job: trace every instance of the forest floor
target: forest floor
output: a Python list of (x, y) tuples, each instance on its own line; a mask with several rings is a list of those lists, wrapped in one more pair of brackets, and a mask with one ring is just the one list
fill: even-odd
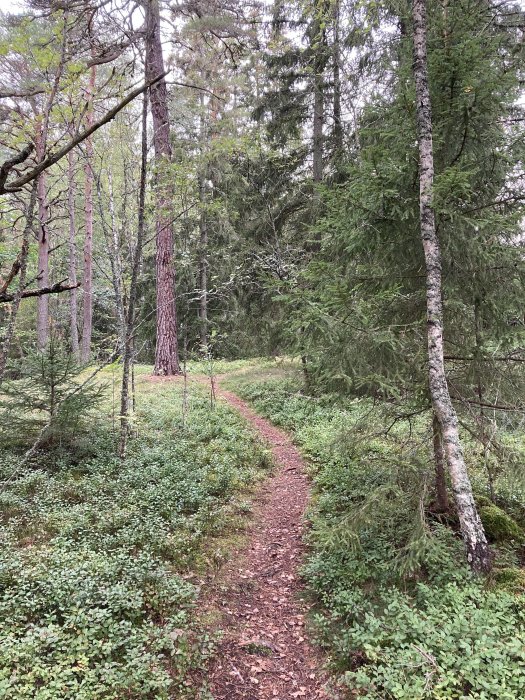
[[(202, 617), (219, 618), (216, 626), (221, 632), (221, 638), (207, 675), (208, 686), (215, 700), (291, 700), (298, 697), (312, 700), (333, 697), (327, 689), (327, 677), (322, 668), (322, 659), (308, 638), (306, 628), (308, 605), (301, 595), (302, 586), (298, 570), (303, 556), (304, 515), (309, 499), (309, 488), (305, 462), (289, 436), (261, 417), (234, 393), (222, 388), (219, 375), (214, 382), (213, 392), (216, 398), (224, 401), (237, 410), (271, 451), (275, 468), (272, 475), (264, 482), (255, 499), (252, 519), (244, 547), (232, 555), (204, 594), (201, 606)], [(191, 379), (200, 383), (209, 383), (208, 379), (194, 375)]]

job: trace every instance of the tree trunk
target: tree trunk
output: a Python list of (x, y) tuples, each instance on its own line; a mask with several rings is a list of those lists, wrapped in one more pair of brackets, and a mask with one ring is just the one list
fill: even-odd
[(70, 293), (70, 322), (71, 350), (76, 360), (80, 360), (79, 344), (78, 321), (78, 293), (76, 288), (77, 282), (76, 239), (75, 186), (74, 163), (73, 150), (68, 153), (68, 198), (69, 220), (69, 283), (73, 288)]
[(420, 226), (426, 266), (427, 332), (429, 367), (429, 387), (433, 407), (441, 428), (445, 454), (450, 475), (462, 536), (465, 543), (468, 562), (475, 572), (488, 572), (491, 567), (491, 555), (482, 524), (474, 502), (472, 488), (466, 467), (459, 435), (457, 417), (451, 401), (444, 365), (442, 284), (441, 271), (441, 253), (432, 204), (432, 191), (434, 174), (431, 107), (428, 77), (426, 38), (426, 0), (413, 0), (414, 62), (413, 66), (416, 91), (416, 106), (419, 152), (420, 196)]
[[(150, 88), (150, 101), (154, 135), (153, 139), (156, 165), (156, 277), (157, 284), (156, 297), (156, 345), (154, 373), (161, 375), (172, 375), (180, 373), (178, 350), (176, 302), (175, 295), (175, 278), (173, 246), (174, 242), (171, 205), (173, 198), (172, 178), (169, 170), (172, 154), (170, 135), (168, 101), (166, 83), (163, 78)], [(145, 62), (147, 81), (165, 73), (160, 32), (160, 16), (158, 0), (146, 0), (146, 53)]]
[(126, 327), (123, 352), (123, 369), (121, 390), (120, 433), (119, 456), (124, 459), (126, 453), (127, 441), (129, 434), (129, 398), (130, 368), (132, 381), (133, 401), (135, 396), (133, 367), (135, 322), (136, 313), (135, 313), (139, 275), (141, 266), (142, 252), (144, 241), (145, 207), (148, 144), (147, 143), (147, 127), (148, 93), (144, 92), (142, 117), (141, 164), (138, 209), (137, 238), (133, 259), (127, 312), (126, 317)]
[[(49, 238), (47, 229), (49, 214), (47, 199), (47, 177), (45, 171), (38, 176), (37, 185), (38, 213), (38, 266), (37, 287), (40, 289), (49, 287)], [(47, 346), (49, 339), (49, 298), (46, 294), (38, 297), (37, 308), (37, 346), (41, 351)], [(39, 126), (39, 132), (36, 139), (36, 156), (39, 163), (45, 156), (44, 128)]]
[(199, 258), (199, 279), (200, 291), (199, 308), (200, 330), (200, 344), (203, 353), (207, 353), (208, 339), (208, 288), (207, 284), (208, 270), (208, 227), (206, 205), (206, 182), (204, 177), (201, 177), (199, 185), (199, 192), (201, 207), (199, 222), (200, 243)]
[[(202, 168), (199, 174), (199, 199), (200, 205), (199, 228), (199, 325), (201, 351), (205, 357), (208, 349), (208, 290), (207, 286), (208, 268), (208, 231), (207, 208), (207, 180), (209, 168), (207, 148), (208, 142), (212, 136), (212, 129), (205, 114), (205, 107), (204, 96), (201, 92), (200, 101), (201, 116), (200, 121), (200, 132), (201, 152), (204, 156)], [(185, 348), (184, 360), (186, 361), (187, 328), (185, 325), (185, 334), (184, 338)], [(217, 110), (212, 106), (210, 117), (212, 123)], [(205, 76), (207, 83), (210, 79), (207, 72)]]
[[(38, 287), (41, 289), (49, 287), (49, 257), (50, 249), (48, 225), (49, 213), (47, 198), (47, 176), (45, 170), (38, 175), (37, 184), (38, 216)], [(51, 89), (44, 106), (43, 111), (37, 120), (38, 124), (35, 145), (37, 164), (39, 165), (45, 160), (50, 118), (54, 101), (58, 92), (65, 62), (68, 31), (66, 31), (67, 21), (67, 9), (64, 13), (64, 22), (60, 58)], [(43, 295), (38, 298), (37, 309), (37, 345), (40, 350), (44, 349), (49, 341), (49, 299), (47, 295)]]
[(31, 193), (25, 216), (26, 220), (23, 232), (21, 250), (19, 256), (19, 280), (18, 287), (11, 304), (10, 317), (0, 353), (0, 385), (3, 379), (6, 367), (9, 351), (14, 334), (19, 307), (26, 284), (27, 272), (27, 263), (28, 259), (30, 238), (33, 227), (35, 209), (37, 200), (37, 182), (35, 181), (32, 186)]
[(445, 467), (445, 463), (440, 423), (436, 415), (434, 413), (432, 426), (433, 432), (433, 443), (435, 470), (435, 485), (437, 510), (442, 513), (449, 511), (449, 503), (446, 482)]
[(115, 299), (115, 304), (117, 316), (120, 351), (124, 352), (126, 329), (122, 267), (118, 232), (117, 228), (114, 199), (113, 178), (110, 170), (108, 174), (109, 194), (109, 205), (111, 224), (111, 235), (109, 243), (111, 254), (111, 263), (112, 277)]
[[(93, 314), (92, 262), (93, 248), (93, 144), (92, 139), (90, 135), (86, 140), (85, 187), (85, 231), (84, 254), (83, 285), (83, 321), (81, 351), (81, 361), (85, 363), (89, 362), (91, 354), (92, 320)], [(88, 106), (86, 118), (87, 128), (92, 127), (94, 118), (92, 103), (95, 85), (96, 69), (94, 65), (90, 71), (90, 76), (88, 86)]]
[(322, 54), (324, 47), (324, 42), (320, 42), (320, 35), (325, 33), (318, 22), (316, 29), (314, 41), (319, 42), (318, 46), (315, 50), (317, 54), (314, 63), (314, 101), (313, 124), (313, 179), (314, 183), (320, 183), (323, 178), (323, 135), (324, 113), (324, 58)]
[(332, 50), (333, 70), (333, 79), (334, 83), (333, 90), (333, 114), (334, 124), (333, 128), (334, 146), (334, 159), (336, 166), (342, 157), (344, 148), (343, 137), (342, 115), (341, 102), (341, 89), (340, 66), (341, 59), (340, 54), (340, 0), (335, 0), (333, 12), (333, 22), (334, 38)]

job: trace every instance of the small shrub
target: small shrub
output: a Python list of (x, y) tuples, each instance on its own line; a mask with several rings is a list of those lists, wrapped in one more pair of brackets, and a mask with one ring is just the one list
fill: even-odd
[(92, 380), (82, 380), (79, 376), (82, 369), (71, 353), (64, 348), (53, 338), (45, 351), (36, 351), (27, 355), (21, 363), (19, 380), (2, 384), (0, 395), (0, 419), (2, 428), (0, 432), (0, 447), (26, 447), (36, 442), (40, 450), (61, 450), (67, 453), (74, 451), (88, 430), (87, 418), (95, 407), (100, 404), (104, 391), (104, 386)]

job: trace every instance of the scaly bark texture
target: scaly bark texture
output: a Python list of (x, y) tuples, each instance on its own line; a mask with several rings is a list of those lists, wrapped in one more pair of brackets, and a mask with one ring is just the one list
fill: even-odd
[(432, 118), (428, 74), (426, 36), (427, 32), (426, 0), (413, 0), (414, 75), (416, 90), (416, 106), (419, 152), (420, 200), (420, 225), (426, 268), (427, 333), (429, 368), (429, 386), (433, 408), (440, 425), (445, 455), (450, 475), (457, 513), (469, 563), (475, 572), (489, 572), (491, 565), (491, 556), (484, 530), (475, 505), (471, 484), (466, 467), (459, 435), (457, 417), (451, 401), (444, 365), (443, 332), (442, 273), (440, 245), (436, 230), (432, 199), (434, 172), (432, 130)]
[(71, 350), (77, 361), (80, 357), (79, 339), (78, 326), (78, 295), (76, 287), (77, 283), (76, 238), (75, 182), (74, 163), (74, 159), (73, 150), (68, 153), (68, 198), (69, 220), (69, 283), (73, 288), (70, 292), (70, 322)]
[[(154, 374), (163, 375), (172, 375), (180, 373), (178, 350), (174, 257), (173, 250), (174, 242), (171, 204), (173, 197), (171, 178), (168, 168), (172, 155), (166, 82), (163, 77), (150, 88), (150, 107), (153, 124), (153, 138), (156, 166), (156, 277), (157, 284), (156, 297), (156, 345)], [(158, 0), (146, 0), (146, 54), (145, 61), (147, 81), (152, 80), (165, 72), (160, 32), (160, 16)]]
[[(93, 311), (92, 266), (93, 242), (93, 143), (90, 135), (86, 140), (85, 187), (85, 230), (84, 253), (83, 286), (83, 322), (81, 348), (81, 361), (85, 363), (89, 362), (91, 351), (92, 323)], [(86, 125), (89, 130), (93, 125), (94, 121), (92, 101), (95, 85), (96, 69), (93, 65), (90, 71), (90, 76), (88, 86), (88, 108), (86, 118)]]
[[(48, 226), (49, 212), (47, 197), (47, 176), (45, 170), (38, 175), (37, 186), (38, 212), (38, 289), (44, 289), (49, 288), (49, 262), (50, 246)], [(35, 148), (37, 161), (39, 165), (45, 161), (51, 111), (59, 88), (66, 57), (67, 33), (64, 28), (62, 36), (62, 42), (60, 58), (51, 90), (45, 102), (42, 113), (37, 117), (37, 132), (35, 140)], [(50, 320), (49, 315), (49, 300), (47, 294), (38, 297), (37, 314), (37, 346), (41, 351), (48, 345)]]

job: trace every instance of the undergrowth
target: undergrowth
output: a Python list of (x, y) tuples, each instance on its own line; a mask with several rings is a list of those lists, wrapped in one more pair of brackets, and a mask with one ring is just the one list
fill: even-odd
[(111, 399), (112, 372), (102, 373), (109, 384), (109, 400), (102, 415), (93, 416), (90, 457), (79, 461), (74, 454), (50, 461), (42, 451), (17, 472), (18, 455), (5, 450), (1, 454), (0, 484), (0, 698), (23, 700), (127, 700), (197, 697), (186, 674), (201, 667), (211, 650), (211, 640), (196, 627), (195, 611), (200, 575), (213, 548), (209, 542), (238, 526), (248, 490), (268, 466), (268, 459), (233, 412), (221, 404), (211, 409), (204, 391), (192, 388), (188, 413), (182, 421), (182, 385), (154, 384), (139, 380), (138, 411), (128, 456), (124, 463), (114, 455), (118, 422)]
[[(313, 621), (315, 634), (328, 653), (342, 689), (348, 697), (375, 700), (518, 700), (525, 696), (525, 601), (521, 595), (525, 587), (525, 578), (519, 565), (523, 549), (523, 522), (510, 521), (501, 507), (487, 506), (485, 466), (477, 456), (476, 445), (465, 438), (470, 467), (480, 502), (497, 533), (493, 540), (496, 556), (495, 572), (488, 582), (471, 577), (453, 516), (438, 516), (433, 510), (432, 493), (433, 466), (429, 449), (429, 417), (425, 412), (401, 417), (387, 405), (375, 405), (368, 399), (346, 400), (330, 395), (311, 396), (305, 389), (300, 374), (284, 376), (276, 370), (230, 377), (228, 384), (274, 423), (290, 430), (310, 460), (315, 496), (310, 510), (309, 553), (303, 572), (317, 606)], [(521, 489), (512, 476), (501, 470), (492, 476), (500, 505), (508, 504), (517, 519), (522, 511)], [(503, 438), (515, 442), (518, 436), (509, 433)]]

